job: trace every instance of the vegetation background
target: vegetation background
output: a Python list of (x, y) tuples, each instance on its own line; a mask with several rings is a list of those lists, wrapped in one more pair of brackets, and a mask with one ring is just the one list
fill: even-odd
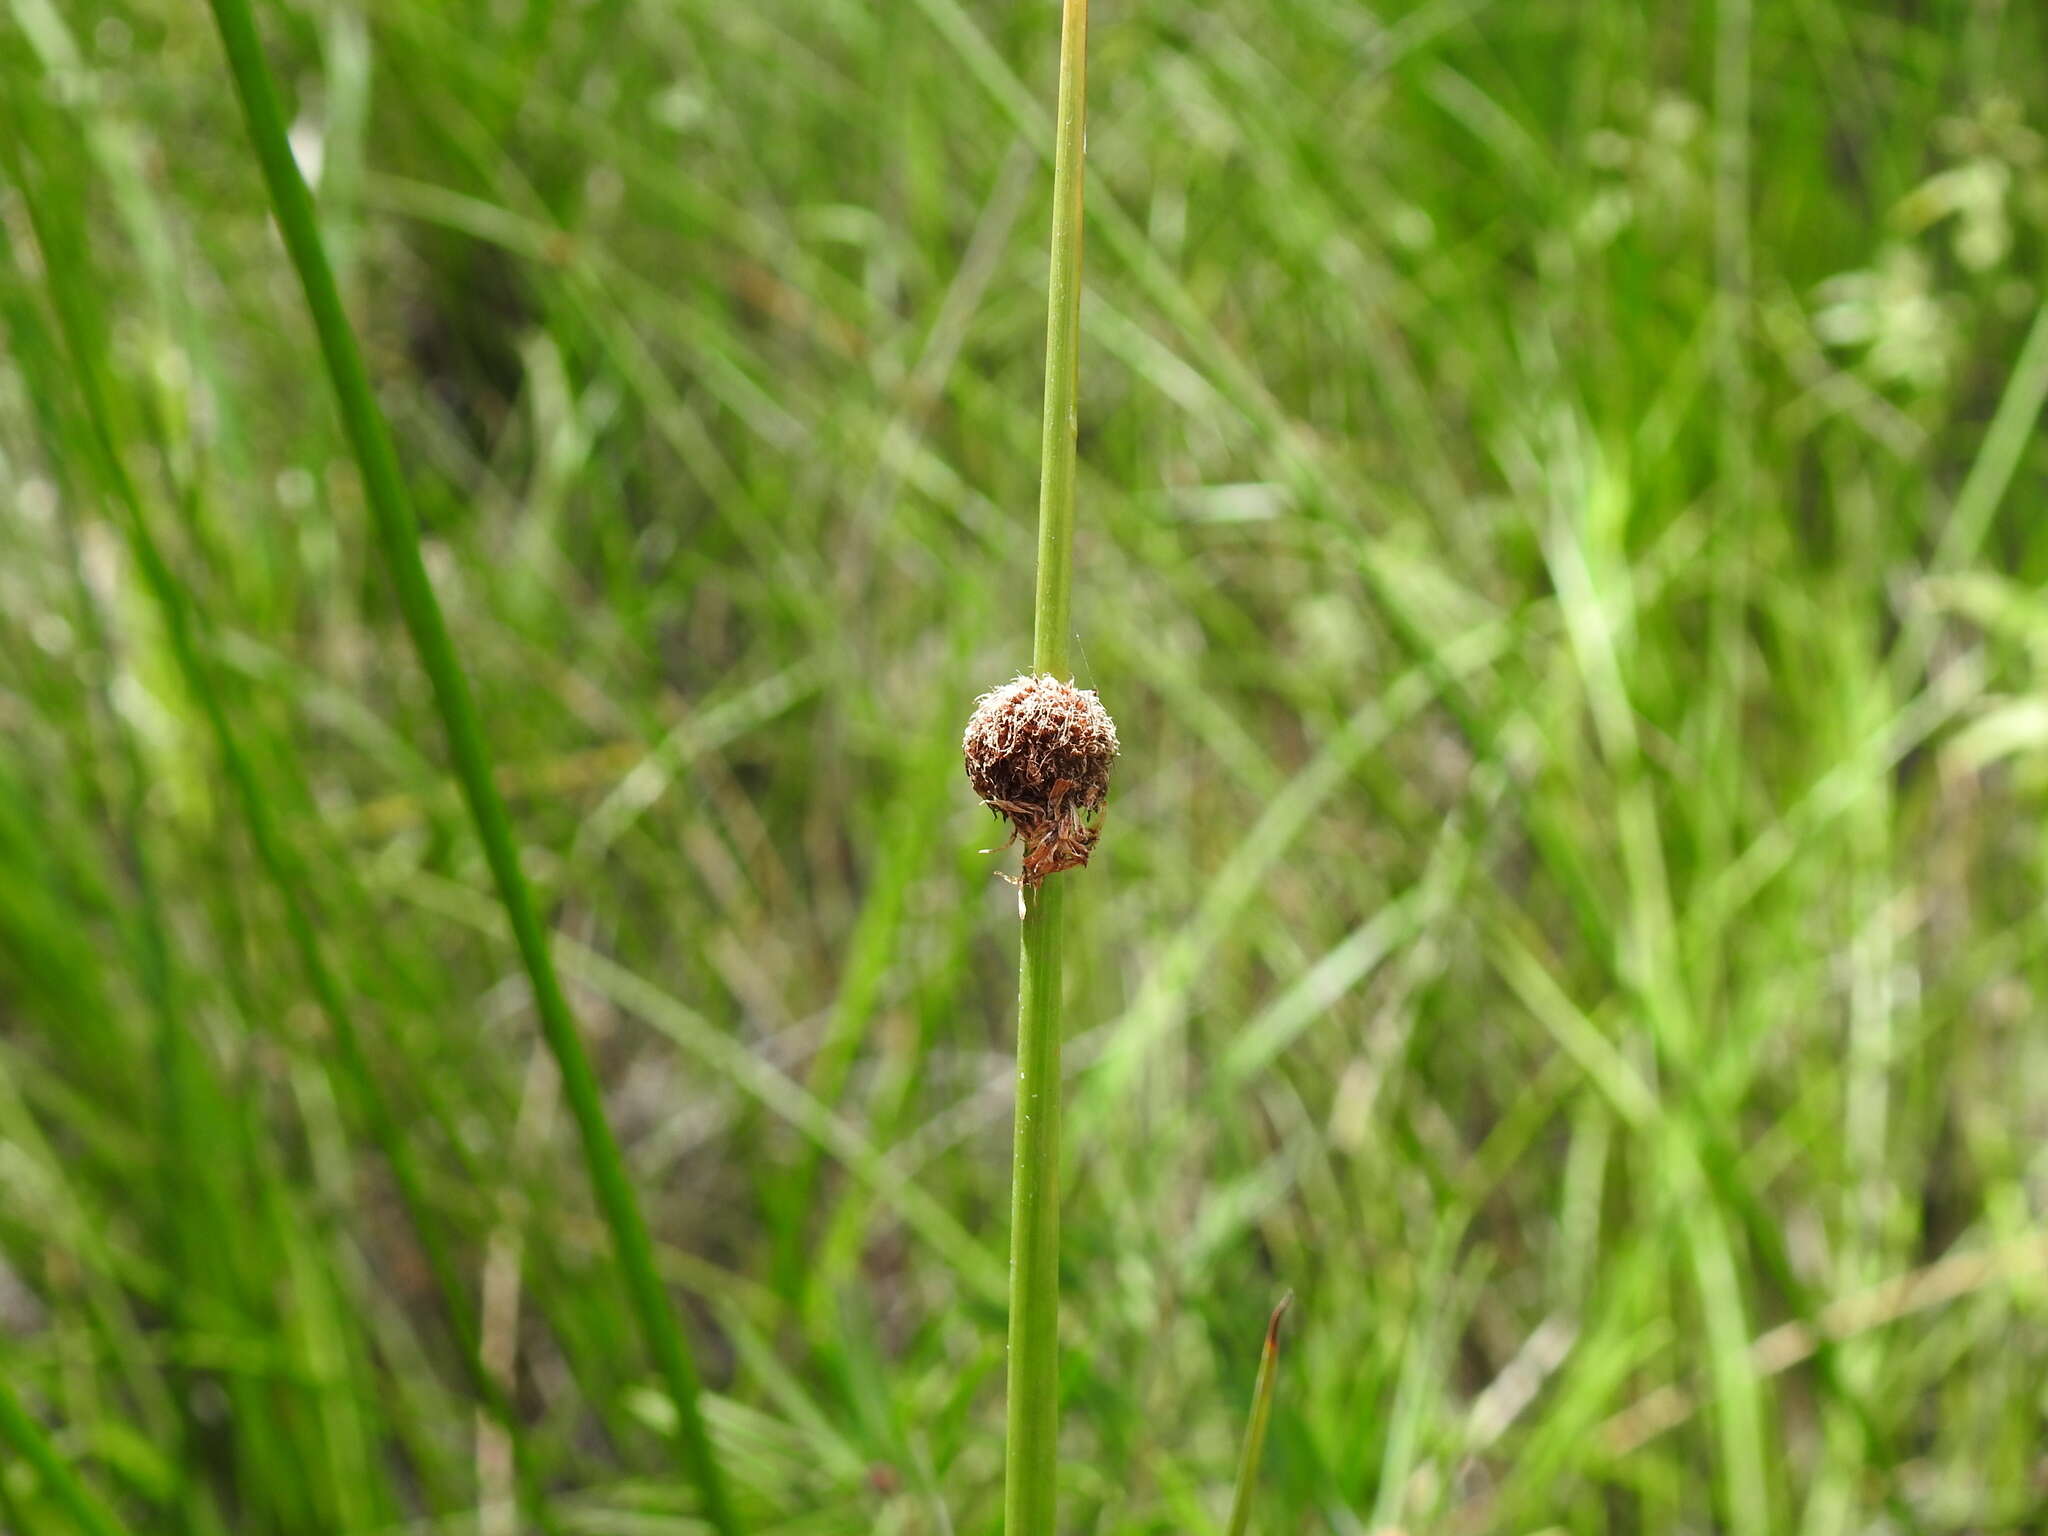
[[(1271, 1532), (2024, 1531), (2048, 1527), (2048, 1037), (2039, 1026), (2048, 967), (2048, 530), (2038, 418), (2048, 387), (2048, 12), (2019, 0), (1599, 0), (1099, 0), (1093, 45), (1076, 648), (1126, 744), (1100, 856), (1071, 889), (1063, 1511), (1074, 1533), (1219, 1531), (1269, 1304), (1296, 1291), (1256, 1528)], [(985, 1533), (998, 1527), (1014, 902), (956, 756), (969, 701), (1027, 659), (1057, 7), (972, 0), (292, 0), (259, 9), (308, 175), (430, 536), (428, 553), (711, 1395), (708, 1411), (750, 1530)], [(695, 1530), (654, 1388), (409, 647), (204, 10), (189, 0), (7, 0), (0, 46), (0, 1375), (63, 1460), (138, 1532), (520, 1531), (506, 1432), (480, 1413), (391, 1168), (414, 1166), (559, 1529), (622, 1536)], [(392, 1115), (377, 1123), (306, 986), (284, 901), (246, 833), (249, 793), (271, 817)], [(72, 1530), (48, 1472), (6, 1456), (0, 1530)], [(250, 760), (231, 784), (181, 634)]]

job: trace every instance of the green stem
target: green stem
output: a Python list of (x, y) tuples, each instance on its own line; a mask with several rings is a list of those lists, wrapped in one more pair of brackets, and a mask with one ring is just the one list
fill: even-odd
[(1064, 0), (1058, 97), (1044, 409), (1041, 446), (1041, 486), (1033, 664), (1037, 674), (1064, 674), (1067, 664), (1072, 564), (1071, 548), (1075, 517), (1076, 413), (1083, 231), (1083, 148), (1085, 137), (1085, 52), (1087, 0)]
[(1251, 1412), (1241, 1453), (1231, 1511), (1225, 1536), (1245, 1536), (1249, 1528), (1250, 1512), (1270, 1421), (1277, 1380), (1280, 1325), (1292, 1301), (1292, 1292), (1287, 1292), (1271, 1312), (1264, 1341)]
[(1005, 1530), (1008, 1536), (1049, 1536), (1053, 1532), (1057, 1482), (1058, 1356), (1059, 1127), (1061, 1080), (1061, 989), (1064, 887), (1057, 879), (1026, 892), (1021, 945), (1018, 1074), (1013, 1173)]
[[(1021, 927), (1017, 1105), (1014, 1143), (1005, 1530), (1009, 1536), (1050, 1536), (1055, 1529), (1058, 1417), (1058, 1223), (1064, 887), (1055, 882), (1025, 892)], [(1076, 412), (1083, 220), (1086, 0), (1064, 0), (1059, 74), (1033, 665), (1035, 674), (1061, 676), (1067, 669), (1075, 498)]]
[(479, 718), (421, 557), (416, 519), (386, 423), (377, 405), (324, 251), (311, 198), (289, 148), (283, 116), (247, 0), (210, 0), (279, 228), (302, 286), (403, 617), (431, 686), (455, 767), (528, 978), (544, 1039), (559, 1069), (564, 1095), (580, 1133), (588, 1174), (615, 1244), (633, 1309), (675, 1407), (682, 1457), (711, 1524), (723, 1536), (735, 1536), (738, 1529), (702, 1413), (695, 1361), (658, 1275), (650, 1233), (604, 1110), (599, 1083), (558, 980), (543, 924), (519, 863), (508, 816), (495, 784)]

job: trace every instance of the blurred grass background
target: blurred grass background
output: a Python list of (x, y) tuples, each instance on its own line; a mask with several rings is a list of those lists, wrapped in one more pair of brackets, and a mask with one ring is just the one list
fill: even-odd
[[(2048, 542), (2037, 419), (2048, 388), (2048, 15), (2012, 0), (1097, 4), (1075, 648), (1126, 743), (1100, 855), (1071, 893), (1064, 1516), (1076, 1533), (1218, 1532), (1270, 1302), (1297, 1291), (1255, 1530), (1332, 1532), (2019, 1531), (2048, 1527), (2048, 1040), (2045, 1036)], [(752, 1530), (981, 1533), (998, 1528), (1014, 901), (956, 758), (969, 701), (1027, 660), (1056, 5), (825, 0), (347, 0), (260, 8), (331, 244), (427, 526), (429, 554), (664, 1260), (714, 1391), (708, 1412)], [(0, 1374), (74, 1469), (139, 1532), (521, 1531), (504, 1429), (480, 1414), (390, 1160), (415, 1164), (560, 1529), (627, 1536), (699, 1529), (409, 647), (204, 12), (179, 0), (7, 0), (0, 62)], [(175, 644), (180, 613), (288, 847), (396, 1121), (379, 1131), (322, 1021)], [(12, 1456), (0, 1471), (0, 1530), (72, 1530), (51, 1481)], [(123, 481), (171, 579), (150, 585)]]

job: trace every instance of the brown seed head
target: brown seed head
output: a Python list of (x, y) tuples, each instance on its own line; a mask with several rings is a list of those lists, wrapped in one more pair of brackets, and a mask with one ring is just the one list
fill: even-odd
[(1007, 819), (1025, 851), (1020, 885), (1035, 888), (1048, 874), (1085, 865), (1100, 832), (1095, 822), (1107, 796), (1110, 767), (1119, 750), (1115, 725), (1094, 694), (1048, 676), (1025, 675), (980, 697), (966, 730), (963, 745), (966, 770), (976, 792), (992, 812)]

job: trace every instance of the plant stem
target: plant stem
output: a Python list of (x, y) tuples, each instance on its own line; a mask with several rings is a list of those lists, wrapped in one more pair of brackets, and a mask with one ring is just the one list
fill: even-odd
[(614, 1242), (638, 1322), (675, 1407), (682, 1456), (710, 1524), (723, 1536), (735, 1536), (738, 1530), (701, 1410), (696, 1365), (658, 1275), (651, 1237), (602, 1104), (601, 1089), (555, 971), (544, 927), (519, 862), (508, 816), (496, 786), (478, 715), (421, 557), (416, 520), (386, 423), (377, 405), (324, 251), (311, 198), (289, 148), (282, 111), (265, 61), (248, 0), (210, 0), (279, 228), (302, 286), (403, 617), (430, 683), (455, 767), (528, 978), (544, 1039), (559, 1068), (563, 1090), (580, 1133), (588, 1174)]
[(1067, 666), (1072, 564), (1071, 547), (1075, 518), (1076, 412), (1083, 231), (1083, 147), (1085, 139), (1085, 52), (1087, 0), (1064, 0), (1058, 96), (1044, 408), (1041, 447), (1041, 487), (1033, 662), (1036, 674), (1064, 674)]
[(1265, 1335), (1251, 1412), (1242, 1449), (1226, 1536), (1245, 1536), (1249, 1528), (1250, 1512), (1270, 1420), (1277, 1379), (1280, 1325), (1292, 1301), (1292, 1292), (1287, 1292), (1273, 1309)]
[[(1009, 1536), (1051, 1536), (1056, 1524), (1058, 1406), (1058, 1220), (1064, 886), (1056, 881), (1024, 892), (1021, 928), (1017, 1106), (1014, 1142), (1005, 1529)], [(1057, 115), (1033, 668), (1038, 675), (1062, 675), (1067, 669), (1076, 452), (1076, 400), (1081, 286), (1086, 0), (1064, 0)]]
[(1064, 886), (1056, 878), (1026, 893), (1021, 945), (1017, 1096), (1013, 1172), (1005, 1529), (1009, 1536), (1049, 1536), (1053, 1532), (1057, 1474), (1058, 1358), (1059, 1127), (1061, 1080), (1061, 992)]

